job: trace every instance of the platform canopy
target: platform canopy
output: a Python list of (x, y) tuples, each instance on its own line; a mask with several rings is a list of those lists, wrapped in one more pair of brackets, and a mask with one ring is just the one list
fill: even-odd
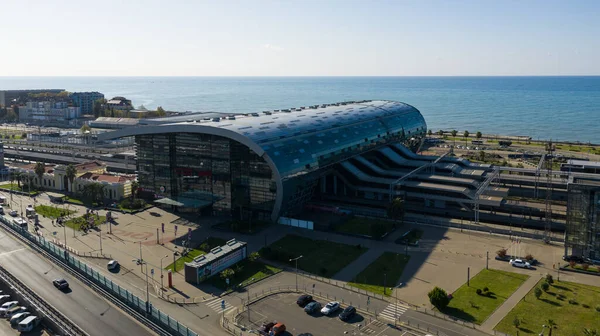
[(178, 201), (167, 198), (163, 198), (156, 200), (153, 202), (167, 205), (180, 206), (184, 206), (184, 203), (178, 202)]

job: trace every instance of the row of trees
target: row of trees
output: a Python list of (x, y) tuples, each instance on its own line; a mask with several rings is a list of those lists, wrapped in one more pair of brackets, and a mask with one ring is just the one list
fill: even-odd
[[(470, 132), (466, 130), (465, 130), (463, 134), (463, 136), (465, 140), (465, 145), (467, 145), (467, 140), (470, 136)], [(457, 130), (453, 130), (449, 133), (451, 134), (453, 138), (454, 144), (455, 146), (456, 137), (458, 133), (458, 131)], [(479, 131), (476, 132), (476, 137), (477, 139), (481, 139), (483, 134)], [(440, 130), (436, 133), (440, 136), (444, 136), (445, 132), (442, 130)], [(431, 129), (427, 132), (430, 136), (433, 135), (433, 131)]]
[[(93, 109), (93, 113), (94, 117), (131, 117), (129, 110), (117, 110), (108, 107), (106, 99), (99, 99), (94, 102)], [(155, 111), (147, 111), (149, 112), (144, 114), (140, 113), (136, 113), (136, 117), (162, 117), (166, 115), (165, 109), (160, 106), (158, 106)], [(138, 108), (141, 110), (148, 110), (142, 105)]]

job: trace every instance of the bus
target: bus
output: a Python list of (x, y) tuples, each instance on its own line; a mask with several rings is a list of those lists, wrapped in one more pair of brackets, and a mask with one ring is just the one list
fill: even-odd
[(473, 140), (470, 142), (474, 145), (483, 145), (483, 141), (481, 140)]

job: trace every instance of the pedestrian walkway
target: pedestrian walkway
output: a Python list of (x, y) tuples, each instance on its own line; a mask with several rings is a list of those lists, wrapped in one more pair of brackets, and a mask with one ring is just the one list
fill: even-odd
[(518, 304), (525, 296), (531, 289), (533, 289), (540, 279), (539, 276), (532, 275), (529, 279), (524, 282), (500, 307), (499, 306), (496, 310), (491, 316), (487, 318), (481, 326), (483, 330), (492, 333), (495, 326)]
[(405, 305), (392, 303), (387, 306), (383, 311), (378, 314), (381, 317), (389, 320), (393, 322), (394, 321), (399, 319), (401, 315), (409, 309), (409, 307)]
[[(213, 310), (217, 312), (227, 311), (228, 310), (234, 308), (234, 306), (233, 306), (226, 301), (220, 298), (218, 298), (214, 300), (206, 303), (207, 306)], [(224, 304), (224, 309), (223, 306), (223, 302)]]
[(371, 248), (345, 267), (332, 277), (337, 280), (344, 281), (348, 282), (353, 280), (355, 276), (359, 274), (362, 270), (368, 266), (378, 258), (384, 251), (380, 249)]

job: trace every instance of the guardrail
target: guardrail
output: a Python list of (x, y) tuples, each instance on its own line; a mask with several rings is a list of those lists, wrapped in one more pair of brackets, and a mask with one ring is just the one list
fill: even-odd
[(148, 302), (139, 298), (102, 275), (92, 267), (69, 254), (69, 252), (40, 236), (35, 235), (17, 225), (13, 224), (11, 220), (0, 215), (0, 223), (4, 224), (6, 229), (14, 235), (79, 279), (100, 294), (131, 315), (149, 328), (161, 335), (198, 336), (196, 333), (158, 309), (152, 306), (151, 302)]
[(59, 328), (64, 335), (81, 336), (85, 336), (89, 335), (74, 323), (39, 296), (35, 292), (29, 288), (17, 278), (1, 266), (0, 267), (0, 278), (8, 285), (15, 289), (23, 297), (33, 304), (38, 311), (45, 315), (50, 322), (52, 324)]

